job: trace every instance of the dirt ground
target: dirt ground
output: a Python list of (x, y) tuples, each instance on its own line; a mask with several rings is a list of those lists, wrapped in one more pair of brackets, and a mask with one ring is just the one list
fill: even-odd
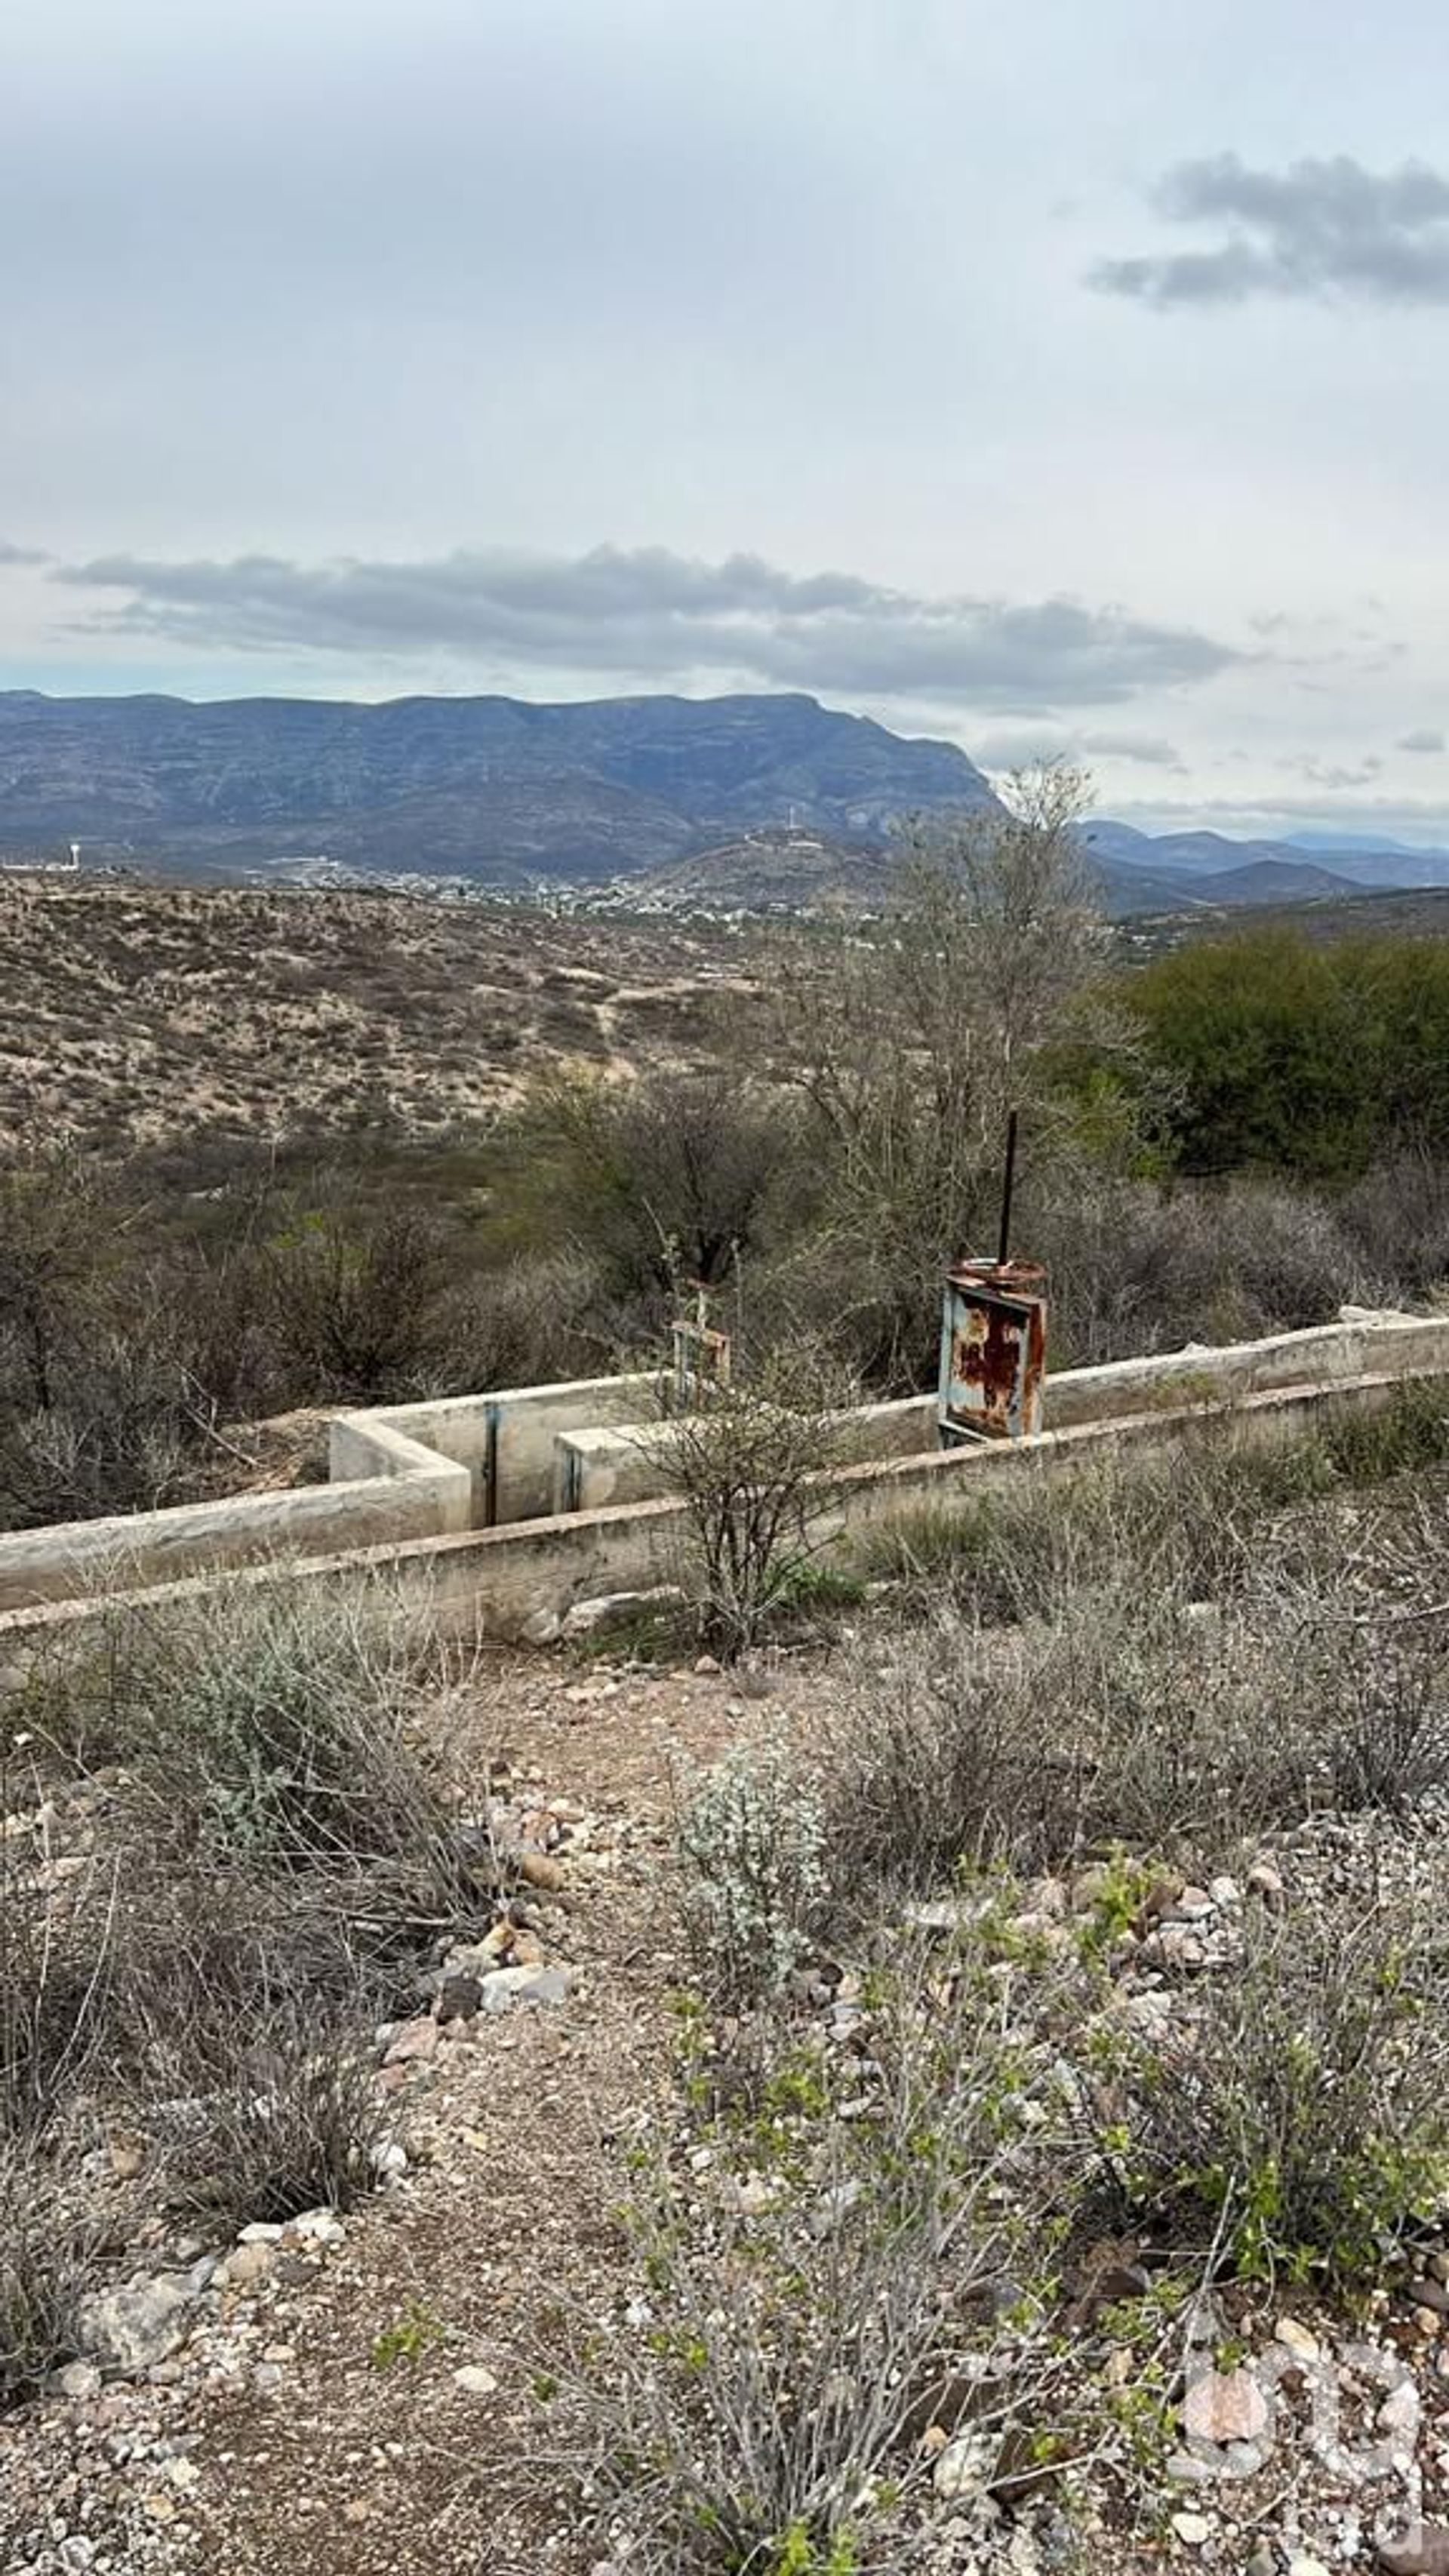
[[(542, 1660), (501, 1663), (480, 1677), (461, 1745), (469, 1771), (575, 1807), (582, 1819), (558, 1896), (544, 1908), (546, 1955), (576, 1973), (568, 1999), (457, 2024), (428, 2062), (402, 2068), (395, 2129), (409, 2160), (396, 2184), (348, 2217), (340, 2244), (288, 2252), (264, 2281), (231, 2290), (175, 2358), (81, 2399), (55, 2395), (0, 2422), (0, 2567), (37, 2576), (204, 2570), (230, 2576), (514, 2576), (585, 2576), (597, 2557), (579, 2529), (538, 2390), (560, 2345), (618, 2301), (623, 2245), (615, 2222), (628, 2140), (664, 2093), (672, 2026), (667, 1994), (682, 1972), (658, 1878), (673, 1781), (749, 1730), (803, 1714), (829, 1677), (824, 1664), (783, 1666), (769, 1695), (746, 1704), (723, 1676), (622, 1674)], [(485, 2372), (497, 2387), (460, 2385), (459, 2369)]]

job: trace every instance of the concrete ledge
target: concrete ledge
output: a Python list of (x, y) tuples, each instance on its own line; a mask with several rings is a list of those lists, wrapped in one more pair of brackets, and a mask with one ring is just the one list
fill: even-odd
[[(270, 1559), (351, 1564), (380, 1548), (402, 1561), (411, 1547), (436, 1543), (480, 1548), (471, 1582), (489, 1622), (504, 1634), (592, 1592), (641, 1588), (668, 1577), (650, 1533), (680, 1525), (683, 1507), (663, 1494), (654, 1374), (644, 1373), (337, 1415), (331, 1426), (330, 1483), (0, 1536), (0, 1644), (9, 1619), (37, 1604), (109, 1592), (131, 1597), (198, 1572)], [(1224, 1414), (1239, 1422), (1272, 1398), (1307, 1407), (1335, 1392), (1449, 1374), (1449, 1319), (1346, 1312), (1338, 1324), (1212, 1350), (1191, 1350), (1065, 1373), (1047, 1383), (1047, 1431), (1019, 1447), (939, 1451), (931, 1396), (863, 1408), (848, 1418), (852, 1463), (839, 1480), (849, 1526), (865, 1526), (908, 1496), (971, 1490), (1076, 1434), (1104, 1430), (1119, 1440)]]
[(366, 1471), (356, 1466), (366, 1441), (379, 1429), (390, 1431), (468, 1469), (472, 1491), (471, 1525), (480, 1528), (542, 1516), (553, 1508), (554, 1444), (560, 1431), (584, 1423), (604, 1425), (645, 1421), (652, 1411), (658, 1380), (650, 1372), (412, 1403), (339, 1416), (331, 1428), (330, 1474), (345, 1477)]
[[(1210, 1409), (1270, 1390), (1384, 1375), (1449, 1373), (1449, 1319), (1379, 1314), (1352, 1316), (1350, 1320), (1239, 1344), (1182, 1351), (1068, 1371), (1047, 1379), (1042, 1413), (1047, 1432), (1073, 1428), (1157, 1407)], [(662, 1464), (669, 1426), (637, 1418), (630, 1427), (572, 1427), (556, 1436), (554, 1511), (596, 1511), (657, 1496), (666, 1489)], [(849, 1441), (848, 1455), (875, 1462), (921, 1456), (936, 1449), (937, 1398), (931, 1394), (863, 1407), (839, 1419)]]

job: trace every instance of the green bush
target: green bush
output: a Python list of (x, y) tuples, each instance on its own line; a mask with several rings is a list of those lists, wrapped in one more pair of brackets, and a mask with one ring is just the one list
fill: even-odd
[(1324, 2276), (1345, 2284), (1378, 2278), (1396, 2238), (1439, 2212), (1449, 2180), (1449, 1967), (1440, 1919), (1408, 1901), (1385, 1903), (1367, 1920), (1361, 1905), (1340, 1900), (1322, 1912), (1301, 1907), (1276, 1920), (1250, 1916), (1242, 1964), (1207, 1980), (1182, 2010), (1171, 2045), (1132, 2048), (1118, 2078), (1126, 2103), (1108, 2152), (1126, 2208), (1183, 2244), (1219, 2241), (1224, 2258), (1251, 2278)]

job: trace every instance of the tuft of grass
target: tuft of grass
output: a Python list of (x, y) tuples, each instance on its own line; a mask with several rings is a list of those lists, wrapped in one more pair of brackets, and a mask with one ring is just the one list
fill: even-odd
[(40, 2391), (51, 2371), (74, 2356), (77, 2308), (93, 2268), (83, 2240), (61, 2207), (54, 2174), (32, 2146), (15, 2141), (0, 2144), (0, 2414), (19, 2405)]

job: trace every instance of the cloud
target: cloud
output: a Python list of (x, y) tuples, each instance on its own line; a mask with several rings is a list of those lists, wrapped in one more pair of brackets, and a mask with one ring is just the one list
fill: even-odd
[(1416, 754), (1442, 754), (1446, 747), (1445, 734), (1436, 728), (1415, 728), (1398, 737), (1395, 747), (1401, 751)]
[(1300, 826), (1353, 830), (1369, 848), (1386, 836), (1437, 850), (1449, 847), (1449, 806), (1442, 801), (1385, 796), (1319, 796), (1264, 797), (1258, 800), (1197, 797), (1114, 799), (1113, 817), (1153, 830), (1217, 828), (1232, 836), (1271, 839)]
[(412, 562), (347, 559), (311, 563), (270, 556), (172, 561), (119, 554), (56, 566), (51, 580), (93, 597), (81, 621), (86, 632), (163, 639), (201, 653), (241, 650), (400, 659), (447, 656), (477, 675), (559, 673), (659, 685), (686, 680), (893, 698), (953, 700), (971, 708), (1022, 713), (1127, 702), (1139, 693), (1206, 681), (1245, 657), (1202, 632), (1059, 596), (1026, 605), (971, 595), (919, 596), (835, 570), (798, 577), (748, 553), (704, 563), (657, 547), (628, 550), (605, 546), (574, 559), (485, 549)]
[(973, 757), (982, 768), (1006, 774), (1043, 763), (1072, 758), (1077, 747), (1073, 739), (1056, 728), (1026, 728), (983, 734), (973, 738)]
[(1171, 769), (1176, 774), (1187, 774), (1176, 746), (1159, 736), (1113, 731), (1087, 731), (1069, 734), (1054, 728), (1023, 727), (973, 738), (973, 756), (987, 769), (1003, 772), (1054, 760), (1085, 761), (1093, 755)]
[(1103, 731), (1083, 734), (1081, 747), (1089, 753), (1184, 772), (1184, 765), (1177, 747), (1162, 737)]
[(1383, 762), (1375, 755), (1366, 755), (1356, 763), (1335, 763), (1313, 756), (1283, 760), (1280, 766), (1297, 774), (1310, 784), (1336, 792), (1371, 784), (1382, 770)]
[(0, 567), (10, 568), (33, 567), (48, 563), (52, 560), (43, 550), (15, 544), (0, 538)]
[(1161, 308), (1242, 303), (1255, 295), (1317, 300), (1342, 296), (1391, 305), (1449, 305), (1449, 179), (1423, 163), (1409, 162), (1394, 171), (1375, 175), (1349, 156), (1298, 160), (1281, 173), (1251, 169), (1231, 152), (1182, 162), (1167, 172), (1153, 196), (1170, 222), (1227, 224), (1227, 237), (1209, 250), (1105, 260), (1089, 273), (1088, 283), (1098, 290)]

